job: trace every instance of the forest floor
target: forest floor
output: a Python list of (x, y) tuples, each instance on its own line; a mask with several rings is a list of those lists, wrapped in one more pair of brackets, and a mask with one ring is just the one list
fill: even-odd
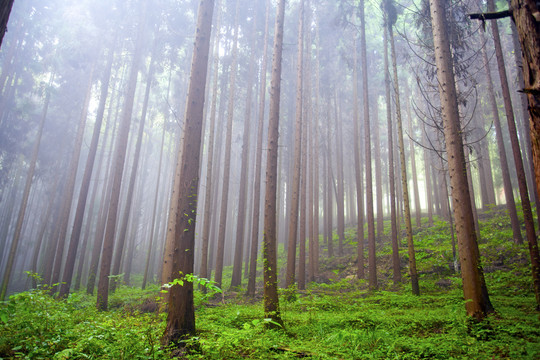
[[(495, 209), (481, 216), (481, 238), (480, 247), (487, 285), (496, 312), (479, 324), (466, 318), (460, 276), (454, 270), (449, 223), (440, 220), (430, 227), (426, 223), (415, 231), (414, 237), (421, 296), (412, 296), (407, 274), (407, 250), (404, 245), (400, 251), (404, 280), (396, 289), (392, 283), (391, 250), (388, 238), (384, 237), (378, 242), (377, 259), (379, 290), (369, 291), (365, 280), (356, 279), (355, 255), (327, 258), (326, 250), (321, 253), (321, 270), (316, 282), (309, 283), (306, 290), (286, 289), (280, 293), (280, 306), (285, 328), (280, 330), (266, 330), (261, 297), (245, 298), (244, 289), (227, 290), (212, 296), (196, 291), (198, 337), (192, 339), (199, 351), (183, 355), (188, 359), (515, 359), (540, 359), (540, 317), (535, 307), (527, 245), (514, 245), (508, 218), (503, 211)], [(164, 331), (166, 314), (157, 311), (158, 285), (143, 291), (139, 287), (121, 286), (109, 299), (110, 312), (95, 311), (95, 297), (73, 292), (67, 300), (55, 300), (42, 288), (12, 295), (8, 301), (0, 305), (0, 359), (170, 359), (170, 352), (160, 346), (160, 338)], [(356, 246), (355, 231), (350, 228), (346, 235), (345, 254), (354, 254)], [(285, 255), (281, 249), (278, 268), (283, 269)], [(224, 275), (223, 285), (230, 283), (230, 268)]]

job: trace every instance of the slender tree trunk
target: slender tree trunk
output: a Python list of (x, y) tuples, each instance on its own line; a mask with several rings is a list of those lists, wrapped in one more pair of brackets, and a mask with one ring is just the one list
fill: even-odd
[[(91, 99), (91, 94), (95, 64), (95, 60), (90, 73), (85, 94), (85, 98), (82, 109), (70, 162), (68, 177), (67, 181), (63, 188), (63, 212), (61, 216), (61, 220), (58, 238), (58, 244), (56, 249), (55, 262), (52, 275), (52, 284), (57, 284), (60, 280), (60, 274), (63, 257), (68, 226), (74, 194), (76, 177), (79, 164), (79, 160), (83, 142), (84, 130), (85, 130), (89, 104)], [(51, 288), (51, 291), (54, 292), (59, 289)], [(72, 278), (72, 269), (69, 277)]]
[(226, 230), (228, 213), (230, 179), (232, 136), (235, 97), (236, 91), (236, 80), (238, 69), (238, 44), (239, 22), (239, 0), (236, 0), (235, 11), (235, 30), (233, 42), (232, 57), (232, 61), (229, 84), (230, 89), (229, 94), (227, 114), (227, 126), (225, 144), (224, 175), (221, 194), (221, 205), (219, 221), (218, 244), (216, 256), (215, 277), (215, 281), (218, 287), (221, 287), (225, 247)]
[[(494, 41), (496, 55), (503, 95), (508, 127), (516, 169), (525, 225), (526, 234), (530, 252), (532, 269), (533, 284), (538, 308), (540, 308), (540, 259), (537, 242), (532, 211), (527, 188), (525, 173), (517, 132), (506, 73), (497, 21), (492, 21), (491, 24)], [(494, 0), (487, 0), (488, 11), (495, 11)]]
[(108, 304), (109, 278), (113, 252), (116, 227), (124, 165), (126, 158), (126, 152), (134, 100), (140, 61), (142, 56), (143, 39), (145, 33), (146, 9), (141, 9), (141, 19), (139, 26), (135, 48), (127, 88), (126, 99), (123, 110), (122, 118), (119, 127), (117, 140), (114, 151), (113, 160), (114, 172), (110, 178), (111, 186), (111, 197), (107, 219), (101, 259), (96, 306), (98, 310), (107, 310)]
[(486, 52), (484, 46), (482, 49), (482, 54), (484, 65), (486, 72), (488, 95), (496, 133), (497, 147), (499, 151), (499, 155), (501, 171), (503, 182), (507, 209), (510, 217), (513, 234), (513, 238), (514, 242), (519, 243), (523, 242), (520, 225), (516, 209), (510, 176), (504, 141), (502, 131), (493, 85), (492, 77)]
[(374, 119), (373, 128), (375, 156), (375, 171), (376, 193), (377, 219), (377, 238), (379, 242), (383, 235), (384, 231), (383, 197), (382, 186), (382, 162), (381, 151), (382, 145), (380, 141), (379, 120), (379, 113), (378, 104), (376, 101), (373, 108), (374, 112)]
[[(388, 140), (388, 158), (389, 180), (390, 204), (391, 230), (392, 257), (393, 271), (393, 280), (395, 286), (401, 282), (401, 271), (398, 241), (398, 234), (396, 214), (396, 204), (394, 164), (393, 126), (392, 119), (391, 110), (390, 77), (389, 70), (388, 47), (388, 40), (389, 24), (386, 24), (384, 31), (384, 41), (385, 45), (384, 50), (385, 87)], [(385, 14), (385, 22), (388, 21), (386, 12)]]
[(250, 157), (251, 107), (253, 86), (255, 70), (255, 38), (257, 22), (256, 20), (257, 16), (255, 15), (253, 20), (253, 24), (251, 44), (251, 53), (249, 65), (248, 80), (246, 100), (245, 115), (242, 146), (242, 156), (240, 180), (240, 189), (238, 211), (238, 219), (236, 231), (236, 239), (231, 287), (236, 287), (241, 285), (242, 275), (242, 263), (245, 231), (245, 227), (247, 200), (246, 199), (248, 185), (247, 183), (249, 167)]
[(266, 78), (268, 51), (268, 45), (270, 14), (270, 0), (266, 0), (266, 8), (263, 53), (262, 63), (260, 71), (260, 88), (259, 101), (258, 124), (256, 148), (255, 173), (253, 214), (252, 219), (252, 230), (251, 237), (250, 258), (249, 275), (247, 293), (250, 297), (255, 295), (256, 270), (259, 238), (260, 200), (262, 157), (263, 138), (266, 91)]
[[(50, 100), (50, 89), (47, 90), (40, 121), (32, 154), (26, 179), (25, 186), (18, 215), (12, 242), (11, 244), (3, 277), (0, 294), (0, 301), (4, 301), (9, 283), (21, 235), (25, 215), (27, 208), (28, 200), (31, 188), (42, 136), (44, 124), (47, 116)], [(50, 88), (54, 79), (54, 73), (51, 73), (48, 87)]]
[[(415, 206), (416, 224), (417, 227), (421, 227), (421, 208), (419, 192), (417, 172), (415, 151), (414, 147), (413, 134), (413, 121), (411, 113), (410, 105), (410, 101), (406, 101), (406, 106), (407, 114), (409, 122), (409, 132), (410, 140), (409, 138), (410, 150), (410, 154), (411, 170), (413, 182), (413, 189)], [(411, 92), (406, 83), (406, 92), (409, 93)]]
[[(100, 99), (98, 109), (87, 160), (84, 172), (75, 215), (73, 227), (61, 284), (59, 292), (59, 297), (64, 297), (68, 295), (73, 275), (73, 271), (82, 228), (89, 188), (99, 141), (108, 91), (114, 54), (114, 50), (111, 45), (108, 55), (106, 68), (102, 79)], [(83, 262), (84, 256), (81, 256), (79, 261)], [(88, 216), (87, 222), (91, 220), (91, 216)], [(84, 250), (86, 250), (86, 241), (84, 244)], [(80, 251), (84, 255), (84, 251)], [(94, 208), (91, 205), (90, 209)]]
[(341, 122), (341, 107), (338, 103), (338, 99), (337, 88), (334, 94), (334, 118), (336, 137), (336, 166), (337, 164), (336, 175), (337, 191), (336, 195), (337, 211), (337, 224), (338, 246), (338, 256), (343, 256), (343, 246), (345, 239), (345, 223), (344, 214), (345, 210), (344, 195), (344, 182), (343, 159), (343, 140)]
[[(283, 323), (280, 316), (277, 279), (277, 263), (276, 208), (278, 147), (279, 127), (279, 110), (281, 83), (281, 72), (283, 37), (283, 31), (285, 7), (285, 0), (280, 0), (278, 4), (274, 35), (274, 46), (272, 66), (271, 91), (269, 114), (268, 141), (268, 149), (266, 173), (265, 210), (263, 240), (263, 267), (264, 289), (264, 310), (266, 318), (270, 318), (276, 323), (282, 325)], [(269, 326), (276, 327), (270, 323)]]
[(303, 78), (303, 33), (304, 1), (300, 0), (299, 4), (298, 37), (297, 63), (296, 94), (296, 101), (294, 153), (293, 168), (293, 175), (291, 187), (291, 203), (289, 216), (288, 235), (287, 268), (285, 284), (287, 288), (291, 287), (295, 282), (297, 235), (299, 212), (301, 168), (301, 152), (303, 131), (302, 106), (302, 102), (303, 90), (302, 86)]
[(393, 27), (391, 26), (389, 30), (392, 59), (392, 62), (394, 81), (397, 122), (399, 151), (401, 168), (401, 178), (404, 212), (404, 217), (407, 235), (407, 243), (409, 259), (409, 271), (411, 279), (412, 291), (413, 295), (419, 295), (420, 293), (418, 281), (418, 276), (416, 268), (416, 264), (411, 220), (410, 209), (409, 194), (407, 180), (405, 154), (401, 113), (399, 87), (397, 69), (395, 48), (394, 44)]
[[(182, 277), (193, 272), (197, 199), (199, 180), (199, 163), (201, 148), (206, 81), (214, 2), (213, 0), (201, 0), (199, 4), (197, 26), (185, 114), (184, 140), (177, 166), (182, 179), (176, 199), (175, 213), (176, 217), (175, 242), (172, 271), (170, 277), (176, 277), (179, 273)], [(193, 282), (186, 281), (181, 285), (175, 285), (170, 289), (169, 300), (169, 309), (166, 328), (163, 338), (163, 344), (176, 347), (184, 345), (183, 341), (188, 337), (195, 334), (195, 316), (193, 298)]]

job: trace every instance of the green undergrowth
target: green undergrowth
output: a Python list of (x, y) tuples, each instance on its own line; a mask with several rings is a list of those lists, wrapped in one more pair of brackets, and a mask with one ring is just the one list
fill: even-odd
[[(322, 248), (321, 273), (316, 282), (309, 283), (306, 290), (290, 289), (280, 291), (280, 307), (285, 329), (273, 330), (266, 328), (261, 294), (252, 299), (244, 296), (245, 286), (227, 291), (230, 268), (224, 273), (225, 292), (212, 297), (195, 290), (197, 336), (189, 341), (197, 344), (196, 351), (182, 355), (188, 359), (529, 359), (540, 359), (540, 320), (535, 308), (527, 246), (514, 244), (508, 234), (509, 220), (503, 211), (493, 209), (482, 217), (480, 247), (487, 286), (496, 312), (479, 324), (466, 317), (459, 273), (455, 271), (448, 223), (435, 219), (433, 226), (416, 229), (414, 236), (420, 282), (421, 296), (412, 296), (407, 274), (408, 256), (403, 233), (400, 251), (404, 282), (396, 288), (391, 282), (391, 253), (387, 224), (386, 233), (377, 243), (379, 291), (370, 291), (366, 280), (356, 280), (356, 261), (353, 250), (357, 243), (355, 229), (348, 229), (344, 245), (346, 255), (327, 258), (326, 248)], [(67, 300), (55, 300), (42, 288), (17, 294), (0, 305), (0, 359), (170, 359), (172, 351), (161, 347), (160, 338), (165, 328), (166, 314), (160, 313), (156, 299), (159, 295), (158, 285), (153, 285), (143, 292), (139, 288), (122, 285), (109, 298), (109, 312), (95, 311), (95, 297), (80, 293), (71, 294)], [(284, 251), (280, 249), (280, 260), (283, 265)]]

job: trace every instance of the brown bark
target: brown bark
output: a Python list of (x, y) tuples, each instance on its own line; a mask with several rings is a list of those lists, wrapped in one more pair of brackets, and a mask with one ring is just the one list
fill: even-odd
[(296, 255), (298, 218), (299, 218), (301, 166), (301, 152), (303, 131), (302, 106), (302, 102), (303, 90), (302, 86), (303, 78), (302, 68), (303, 58), (303, 33), (304, 1), (300, 0), (299, 7), (300, 5), (298, 25), (298, 45), (296, 65), (297, 69), (296, 88), (296, 100), (294, 154), (293, 167), (293, 177), (291, 187), (291, 204), (289, 216), (287, 263), (287, 268), (285, 286), (288, 288), (295, 283)]
[(247, 295), (251, 296), (255, 295), (256, 270), (259, 239), (260, 200), (262, 161), (264, 118), (266, 94), (268, 51), (268, 44), (270, 16), (270, 0), (266, 0), (266, 8), (263, 53), (261, 69), (260, 70), (260, 87), (259, 102), (258, 123), (256, 147), (255, 174), (253, 207), (251, 240), (249, 274), (247, 291)]
[[(101, 130), (111, 74), (112, 65), (114, 57), (114, 49), (111, 47), (108, 52), (106, 68), (102, 80), (100, 98), (97, 114), (84, 172), (76, 210), (72, 232), (62, 279), (59, 292), (59, 297), (64, 297), (68, 295), (73, 276), (73, 272), (82, 228), (92, 172), (94, 167)], [(80, 257), (81, 263), (84, 257)], [(86, 242), (84, 248), (86, 251)]]
[(227, 221), (228, 215), (231, 159), (232, 137), (235, 98), (236, 90), (236, 80), (238, 69), (238, 46), (239, 24), (239, 0), (236, 0), (235, 11), (235, 30), (233, 38), (232, 61), (229, 84), (229, 95), (227, 113), (227, 120), (225, 144), (224, 165), (224, 174), (221, 193), (221, 206), (219, 220), (219, 228), (217, 242), (217, 247), (215, 273), (215, 281), (217, 286), (221, 288), (222, 282), (222, 278), (224, 258)]
[(382, 164), (381, 151), (382, 145), (380, 141), (379, 118), (379, 111), (378, 104), (376, 101), (373, 107), (374, 115), (373, 132), (375, 147), (374, 145), (375, 155), (375, 172), (376, 194), (377, 220), (377, 239), (379, 240), (382, 238), (384, 231), (383, 198), (382, 183)]
[(247, 182), (250, 158), (251, 112), (252, 95), (255, 69), (255, 38), (257, 22), (256, 19), (256, 14), (253, 19), (252, 37), (250, 49), (251, 53), (249, 63), (248, 79), (246, 101), (244, 120), (244, 125), (242, 145), (240, 184), (240, 188), (236, 234), (236, 238), (231, 287), (236, 287), (241, 285), (242, 275), (242, 263), (245, 231), (246, 209), (248, 202), (246, 198), (248, 186)]
[[(413, 185), (414, 203), (415, 205), (416, 225), (417, 227), (421, 227), (421, 208), (417, 174), (416, 159), (413, 136), (413, 119), (411, 114), (410, 101), (406, 101), (406, 109), (409, 122), (408, 124), (409, 132), (409, 137), (410, 153), (409, 152)], [(406, 83), (406, 92), (409, 93), (410, 91)]]
[(398, 142), (401, 170), (401, 180), (403, 199), (404, 215), (404, 219), (406, 227), (407, 237), (407, 244), (409, 260), (409, 273), (411, 278), (412, 292), (415, 296), (420, 294), (416, 264), (412, 228), (408, 187), (406, 169), (405, 150), (404, 145), (402, 119), (400, 105), (400, 100), (398, 76), (393, 31), (393, 27), (389, 27), (389, 38), (391, 50), (394, 82), (396, 109), (396, 113), (398, 136)]
[[(201, 0), (199, 4), (197, 25), (185, 113), (184, 140), (177, 165), (181, 181), (175, 200), (175, 211), (176, 219), (173, 264), (170, 277), (182, 277), (193, 273), (195, 242), (195, 228), (197, 213), (197, 199), (199, 180), (199, 164), (201, 148), (206, 81), (214, 1), (210, 0)], [(169, 309), (166, 328), (163, 338), (163, 344), (178, 348), (186, 338), (195, 334), (195, 318), (193, 298), (193, 283), (185, 280), (183, 285), (173, 285), (169, 291)]]
[(278, 147), (279, 127), (279, 111), (281, 80), (281, 70), (283, 39), (283, 31), (285, 7), (285, 0), (280, 0), (278, 4), (274, 35), (274, 46), (272, 66), (272, 74), (270, 90), (271, 92), (269, 114), (268, 141), (268, 150), (266, 172), (265, 208), (263, 240), (263, 267), (264, 289), (264, 310), (266, 318), (271, 318), (276, 324), (283, 324), (280, 316), (277, 279), (277, 262), (276, 209)]
[(444, 8), (440, 0), (430, 0), (430, 8), (437, 72), (446, 146), (452, 193), (454, 216), (456, 226), (463, 283), (463, 290), (466, 303), (467, 314), (479, 320), (485, 317), (488, 305), (482, 293), (482, 270), (472, 215), (471, 204), (467, 182), (465, 160), (458, 110), (457, 99), (450, 46), (445, 26), (445, 13)]
[[(388, 147), (388, 176), (389, 182), (390, 204), (391, 230), (392, 257), (393, 275), (393, 281), (395, 286), (401, 282), (401, 271), (398, 241), (398, 234), (396, 214), (396, 192), (394, 168), (394, 156), (393, 133), (393, 128), (391, 107), (392, 103), (390, 91), (390, 77), (389, 70), (388, 47), (388, 38), (389, 26), (386, 24), (384, 31), (384, 60), (386, 113), (387, 117)], [(385, 12), (385, 23), (387, 15)]]
[[(525, 225), (526, 235), (529, 246), (532, 268), (533, 284), (538, 308), (540, 308), (540, 266), (537, 240), (527, 186), (523, 161), (521, 153), (510, 95), (500, 38), (497, 22), (492, 20), (491, 24), (493, 35), (496, 55), (503, 95), (508, 127), (517, 174), (518, 183)], [(488, 0), (488, 11), (495, 10), (494, 0)]]
[(143, 42), (143, 38), (145, 31), (146, 10), (142, 9), (141, 18), (130, 72), (127, 87), (126, 100), (124, 104), (122, 117), (119, 127), (113, 157), (113, 164), (114, 172), (109, 180), (111, 184), (111, 196), (105, 231), (101, 256), (101, 261), (98, 285), (97, 300), (96, 306), (98, 310), (107, 310), (108, 304), (109, 278), (112, 260), (116, 227), (124, 165), (126, 158), (126, 152), (136, 87)]

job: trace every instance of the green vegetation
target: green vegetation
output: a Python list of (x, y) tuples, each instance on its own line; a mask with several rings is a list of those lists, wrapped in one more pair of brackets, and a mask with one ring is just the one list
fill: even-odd
[[(395, 289), (391, 281), (389, 240), (383, 237), (378, 249), (379, 291), (369, 292), (365, 281), (354, 279), (355, 265), (353, 255), (328, 259), (321, 263), (320, 283), (311, 283), (306, 291), (284, 290), (280, 299), (285, 331), (266, 329), (261, 298), (248, 299), (240, 292), (226, 292), (212, 297), (196, 291), (198, 337), (190, 341), (198, 342), (197, 351), (182, 356), (189, 359), (290, 359), (302, 357), (316, 359), (540, 359), (540, 321), (531, 287), (527, 245), (515, 245), (510, 240), (509, 221), (504, 212), (493, 210), (483, 216), (481, 249), (486, 278), (492, 301), (497, 312), (482, 323), (474, 323), (466, 318), (460, 285), (462, 279), (454, 272), (449, 225), (443, 221), (436, 221), (433, 227), (420, 229), (414, 234), (422, 296), (413, 296), (407, 282)], [(14, 295), (0, 307), (0, 359), (170, 359), (170, 351), (161, 348), (160, 341), (165, 325), (165, 314), (158, 311), (158, 287), (154, 286), (144, 291), (122, 285), (111, 298), (109, 313), (95, 310), (95, 298), (81, 293), (71, 294), (68, 299), (61, 301), (52, 299), (44, 288)], [(355, 246), (354, 231), (348, 231), (346, 245), (348, 255)], [(406, 267), (406, 249), (402, 248), (402, 264)], [(223, 283), (231, 276), (227, 273)]]

